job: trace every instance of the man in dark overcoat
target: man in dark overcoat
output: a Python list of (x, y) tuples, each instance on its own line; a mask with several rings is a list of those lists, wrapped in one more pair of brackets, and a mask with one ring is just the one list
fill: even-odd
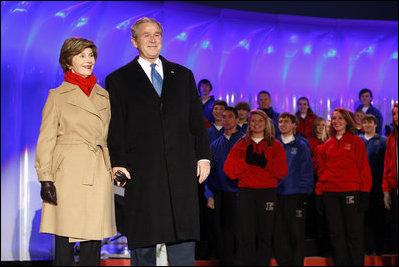
[(169, 265), (195, 265), (195, 241), (199, 241), (200, 231), (199, 222), (198, 183), (202, 183), (207, 178), (210, 168), (210, 150), (201, 103), (192, 71), (182, 66), (168, 61), (159, 55), (162, 45), (162, 27), (156, 20), (149, 18), (140, 18), (132, 27), (132, 42), (139, 52), (139, 56), (129, 63), (106, 76), (106, 88), (109, 92), (111, 105), (111, 120), (109, 130), (108, 143), (114, 175), (119, 170), (125, 173), (128, 179), (125, 185), (127, 231), (128, 247), (132, 250), (131, 265), (156, 265), (155, 250), (156, 244), (166, 243)]

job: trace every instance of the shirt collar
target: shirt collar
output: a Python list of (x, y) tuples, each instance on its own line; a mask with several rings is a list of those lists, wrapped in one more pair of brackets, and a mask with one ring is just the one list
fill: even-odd
[[(151, 68), (151, 65), (152, 63), (146, 60), (140, 56), (139, 55), (138, 61), (142, 66), (147, 68)], [(162, 63), (159, 57), (155, 60), (155, 62), (153, 63), (157, 64), (158, 67), (161, 67), (162, 65)]]
[(284, 137), (281, 135), (282, 142), (285, 144), (287, 144), (295, 140), (295, 139), (294, 135), (291, 135), (287, 137)]

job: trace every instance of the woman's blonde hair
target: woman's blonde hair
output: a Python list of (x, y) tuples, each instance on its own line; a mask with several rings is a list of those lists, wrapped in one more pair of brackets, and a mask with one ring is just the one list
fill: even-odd
[[(327, 123), (325, 119), (321, 117), (317, 117), (319, 118), (316, 118), (312, 127), (312, 131), (311, 136), (317, 139), (318, 139), (317, 132), (317, 127), (321, 122), (325, 122), (327, 127)], [(328, 134), (325, 126), (321, 135), (321, 139), (318, 140), (322, 140), (320, 141), (325, 142), (328, 138)]]
[[(274, 125), (272, 121), (264, 111), (260, 110), (252, 110), (249, 115), (249, 124), (253, 115), (257, 115), (261, 116), (264, 120), (266, 126), (264, 130), (264, 138), (268, 146), (270, 146), (273, 142), (274, 135), (275, 133), (275, 129)], [(246, 141), (250, 142), (253, 135), (250, 125), (249, 125), (247, 129), (246, 135), (243, 137), (247, 140)]]
[(70, 66), (72, 65), (72, 58), (82, 52), (87, 48), (91, 48), (94, 56), (95, 60), (97, 59), (97, 48), (93, 41), (92, 41), (82, 38), (71, 37), (66, 40), (63, 45), (61, 49), (59, 60), (59, 62), (62, 68), (64, 73), (68, 71)]

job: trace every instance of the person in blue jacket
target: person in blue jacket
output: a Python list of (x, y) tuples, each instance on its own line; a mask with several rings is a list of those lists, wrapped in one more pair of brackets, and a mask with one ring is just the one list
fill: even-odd
[(231, 149), (235, 144), (244, 134), (237, 126), (238, 120), (238, 114), (234, 107), (227, 107), (223, 113), (223, 123), (224, 133), (211, 144), (211, 171), (206, 181), (205, 190), (205, 196), (207, 199), (207, 206), (214, 211), (214, 230), (216, 237), (216, 246), (218, 249), (218, 255), (222, 265), (229, 266), (233, 265), (234, 253), (237, 240), (236, 230), (237, 216), (237, 196), (238, 188), (237, 186), (238, 180), (229, 179), (223, 171), (223, 166)]
[(214, 122), (211, 123), (211, 128), (210, 126), (207, 130), (210, 145), (211, 143), (223, 134), (224, 130), (223, 128), (222, 117), (223, 112), (227, 106), (226, 102), (222, 100), (218, 100), (213, 103), (212, 108), (212, 113), (214, 118)]
[(365, 132), (364, 134), (360, 135), (366, 146), (367, 154), (372, 176), (372, 187), (370, 191), (370, 198), (369, 207), (365, 214), (365, 252), (370, 255), (374, 254), (381, 255), (383, 251), (384, 225), (385, 211), (383, 200), (383, 193), (382, 186), (384, 166), (384, 160), (386, 149), (386, 145), (387, 137), (376, 133), (377, 119), (374, 115), (366, 114), (362, 121), (362, 126)]
[(277, 262), (280, 266), (284, 265), (293, 266), (304, 266), (305, 216), (306, 201), (308, 196), (312, 193), (314, 186), (314, 177), (312, 157), (308, 142), (306, 142), (299, 135), (295, 135), (295, 130), (297, 126), (297, 117), (293, 114), (284, 112), (279, 115), (279, 129), (281, 133), (277, 138), (282, 144), (286, 152), (287, 163), (289, 172), (288, 175), (278, 182), (277, 190), (278, 204), (276, 212), (276, 216), (274, 236), (274, 251)]
[(201, 102), (203, 110), (204, 116), (210, 123), (213, 123), (215, 120), (212, 113), (213, 104), (215, 101), (215, 99), (213, 95), (209, 95), (213, 88), (212, 85), (210, 81), (206, 79), (203, 79), (199, 81), (198, 86), (198, 90), (201, 98)]
[(363, 103), (357, 107), (356, 111), (361, 110), (365, 113), (368, 114), (374, 115), (377, 119), (377, 124), (376, 133), (381, 134), (382, 132), (383, 118), (380, 111), (371, 104), (373, 97), (371, 90), (367, 88), (363, 88), (359, 93), (359, 100)]
[(235, 109), (237, 110), (238, 116), (239, 122), (238, 120), (238, 125), (241, 129), (242, 132), (246, 133), (248, 126), (248, 116), (251, 109), (249, 104), (246, 102), (240, 102), (236, 104)]
[(265, 112), (268, 116), (273, 122), (275, 129), (275, 137), (279, 136), (280, 134), (278, 127), (278, 118), (280, 114), (278, 112), (274, 111), (272, 107), (271, 108), (272, 99), (270, 93), (266, 91), (260, 91), (257, 96), (258, 108), (259, 109)]
[[(211, 227), (213, 219), (212, 219), (214, 211), (207, 208), (207, 201), (205, 197), (205, 183), (203, 183), (198, 185), (198, 193), (200, 209), (200, 229), (201, 239), (197, 245), (197, 254), (198, 258), (207, 258), (214, 257), (217, 252), (217, 247), (214, 240), (215, 239), (212, 227)], [(207, 131), (209, 141), (209, 145), (210, 144), (221, 135), (223, 134), (224, 130), (222, 120), (222, 116), (223, 112), (227, 106), (226, 102), (222, 100), (214, 101), (211, 107), (213, 121)]]

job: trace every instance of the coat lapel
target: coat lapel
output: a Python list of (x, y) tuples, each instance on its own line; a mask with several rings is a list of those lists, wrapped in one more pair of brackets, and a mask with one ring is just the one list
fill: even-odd
[(163, 82), (161, 98), (164, 100), (169, 92), (167, 91), (171, 90), (172, 87), (169, 85), (173, 84), (173, 80), (175, 76), (175, 71), (166, 59), (161, 56), (160, 55), (161, 62), (162, 60), (163, 70)]
[(107, 93), (100, 87), (96, 84), (93, 89), (92, 93), (90, 94), (93, 94), (93, 98), (91, 102), (92, 102), (97, 112), (98, 116), (99, 116), (105, 125), (107, 118), (105, 118), (102, 116), (100, 115), (104, 114), (100, 112), (108, 107), (109, 97)]
[(101, 118), (100, 113), (99, 115), (98, 111), (90, 100), (78, 86), (65, 82), (66, 87), (63, 92), (67, 92), (70, 91), (71, 95), (68, 97), (67, 102), (68, 103), (83, 109)]
[(151, 80), (150, 80), (138, 61), (138, 55), (131, 63), (131, 72), (133, 73), (137, 73), (137, 76), (138, 74), (140, 80), (142, 80), (146, 89), (153, 98), (160, 99), (159, 95), (158, 94), (152, 84)]

